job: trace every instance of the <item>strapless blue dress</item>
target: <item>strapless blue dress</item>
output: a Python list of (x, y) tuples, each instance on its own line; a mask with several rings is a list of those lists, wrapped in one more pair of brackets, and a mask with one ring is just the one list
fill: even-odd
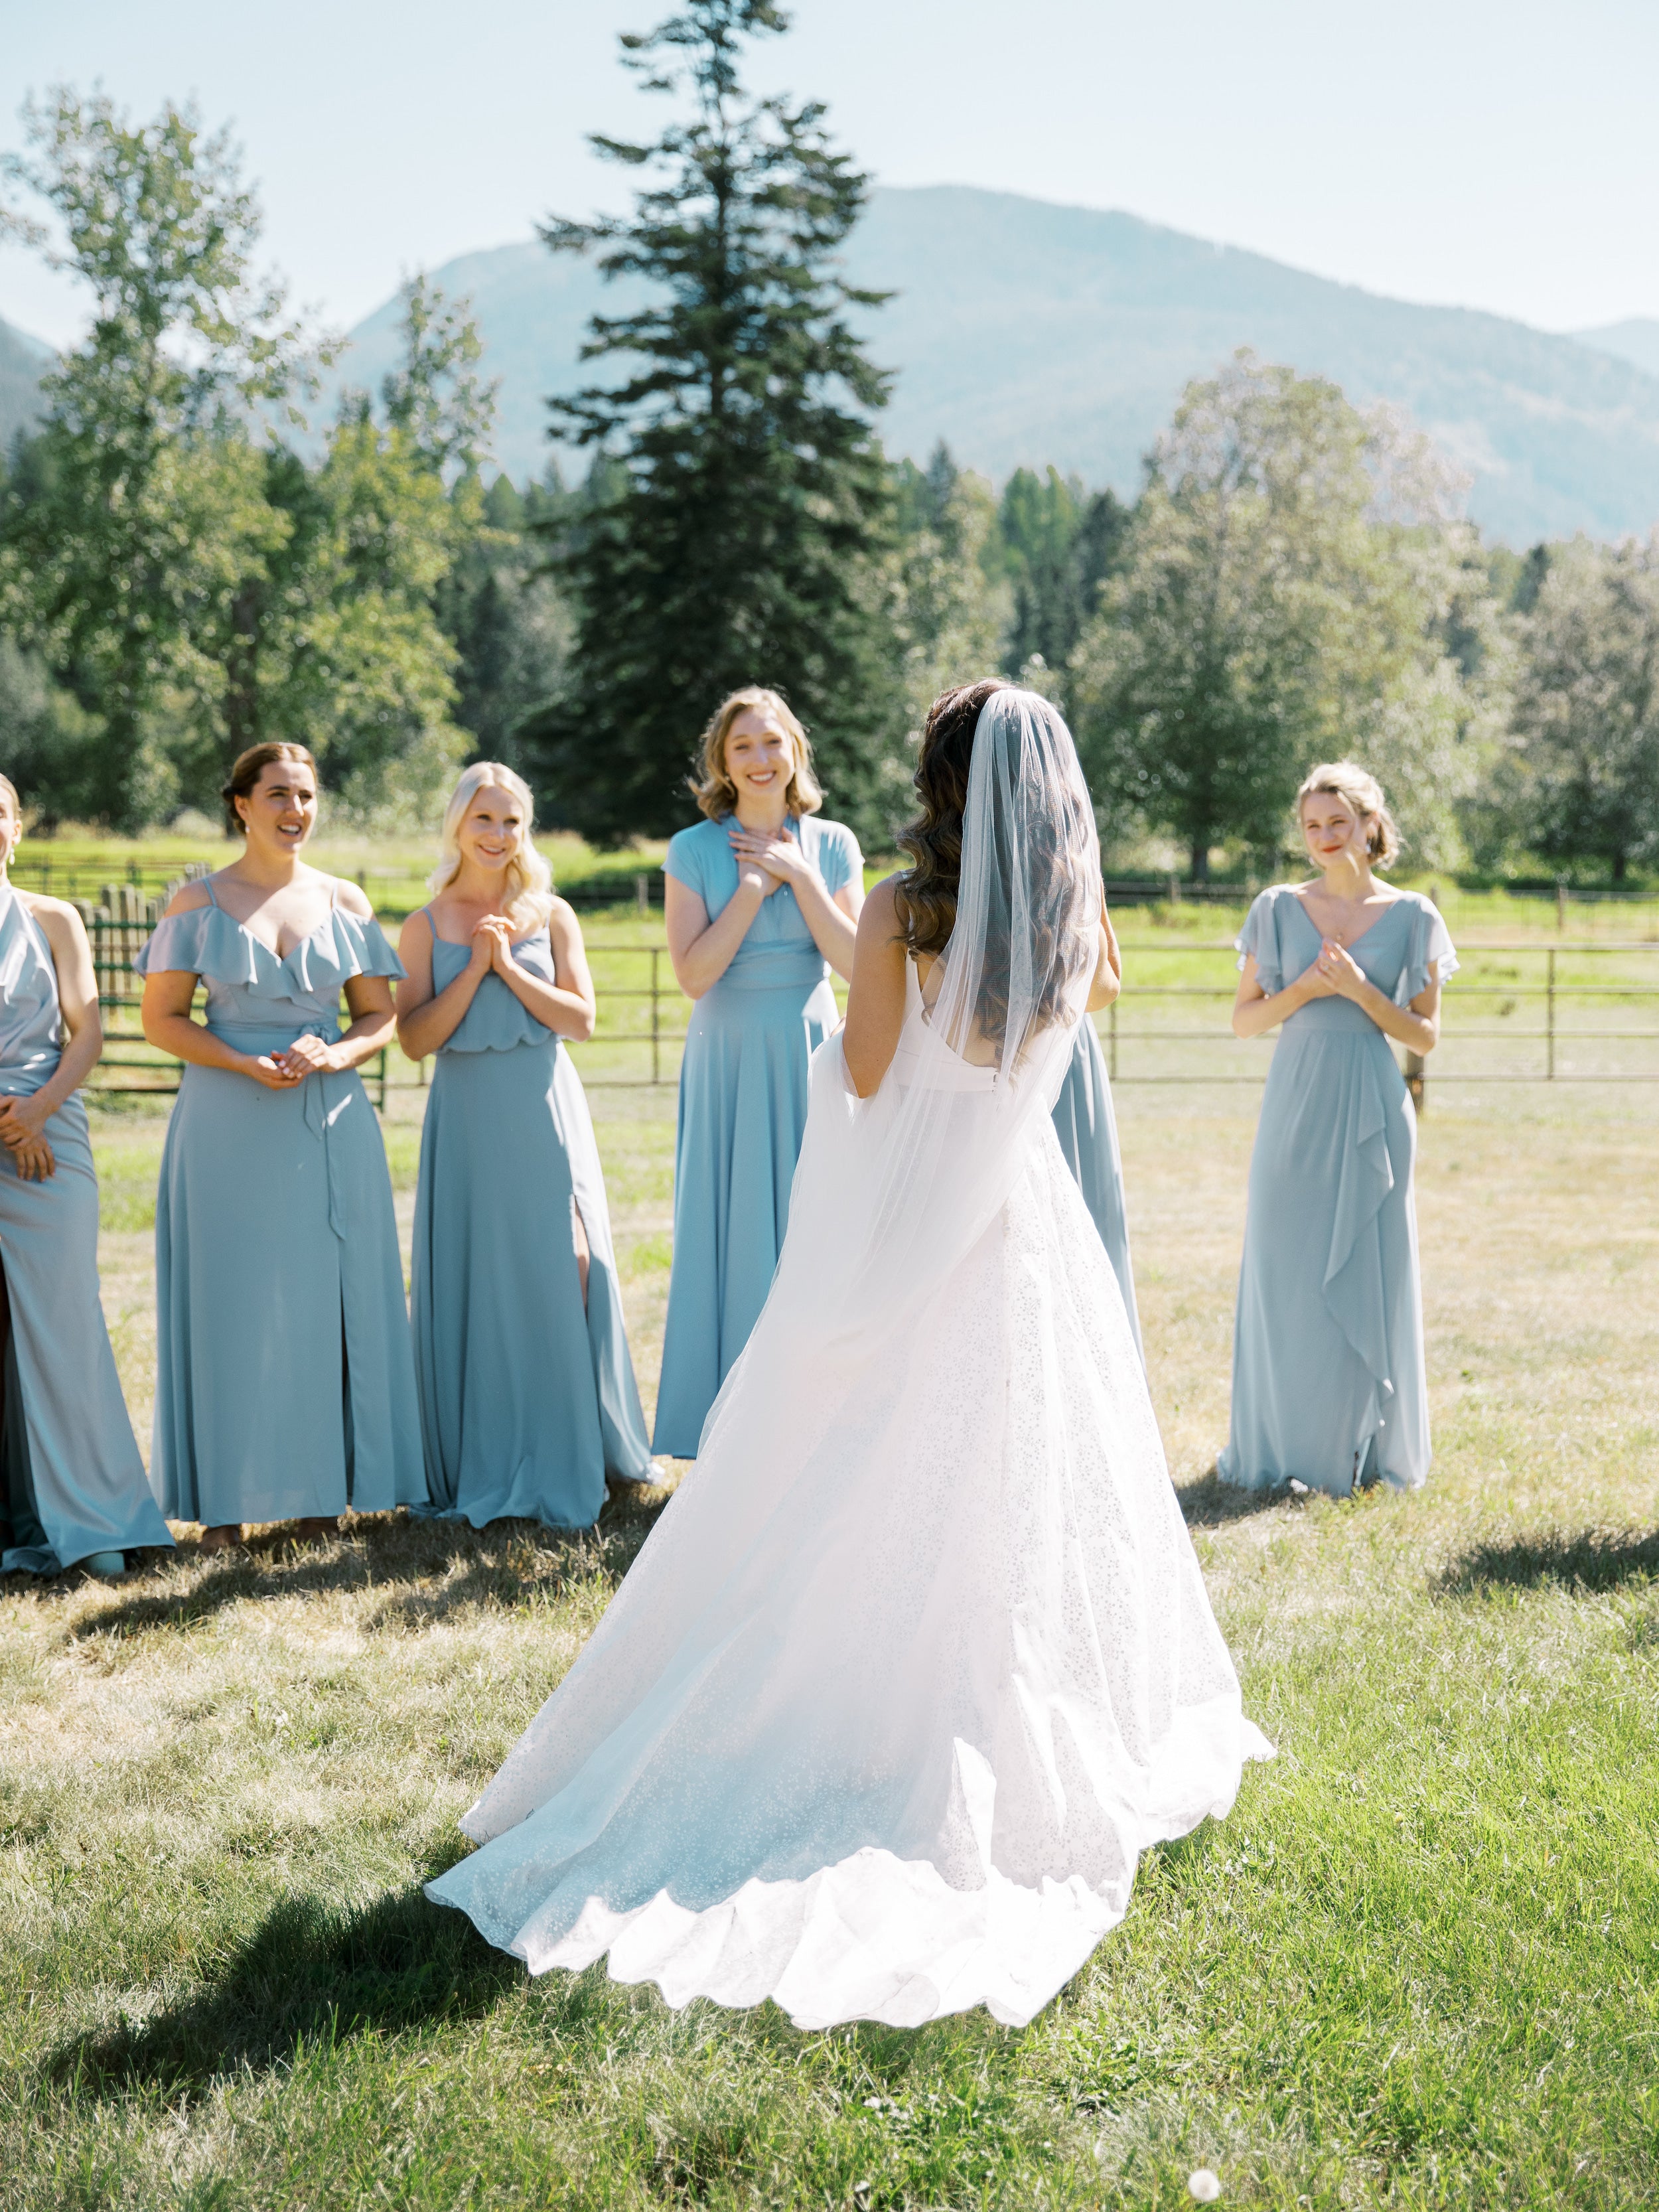
[[(1292, 1479), (1337, 1496), (1376, 1480), (1407, 1490), (1426, 1480), (1431, 1449), (1413, 1176), (1416, 1139), (1415, 1113), (1390, 1042), (1358, 1005), (1335, 995), (1310, 1001), (1282, 1024), (1265, 1088), (1250, 1171), (1248, 1216), (1236, 1319), (1230, 1442), (1218, 1465), (1222, 1480), (1250, 1489), (1272, 1488)], [(1426, 897), (1404, 893), (1348, 949), (1371, 983), (1401, 1006), (1459, 965), (1444, 921)], [(1279, 885), (1255, 899), (1237, 945), (1270, 995), (1286, 987), (1316, 961), (1322, 939), (1294, 889)]]
[[(157, 1370), (152, 1478), (170, 1518), (212, 1525), (327, 1516), (423, 1503), (427, 1496), (410, 1330), (389, 1174), (379, 1124), (358, 1073), (314, 1073), (291, 1091), (271, 1091), (232, 1071), (187, 1065), (165, 1141), (156, 1210)], [(208, 1028), (240, 1051), (268, 1054), (307, 1033), (337, 1041), (342, 988), (353, 975), (402, 976), (404, 969), (378, 927), (339, 908), (283, 959), (216, 903), (162, 920), (133, 966), (137, 973), (190, 972), (206, 983)]]
[[(98, 1262), (98, 1188), (84, 1105), (72, 1095), (43, 1125), (57, 1164), (52, 1177), (23, 1181), (9, 1148), (0, 1147), (0, 1248), (11, 1317), (4, 1352), (4, 1413), (0, 1427), (0, 1518), (9, 1525), (0, 1554), (0, 1570), (53, 1574), (96, 1553), (173, 1545), (149, 1488), (123, 1398), (100, 1299)], [(0, 884), (0, 1095), (31, 1097), (53, 1078), (59, 1063), (64, 1033), (55, 962), (44, 931), (10, 886)]]
[[(650, 1452), (626, 1334), (601, 1167), (585, 1093), (567, 1049), (495, 974), (483, 977), (465, 1016), (437, 1056), (422, 1134), (413, 1248), (412, 1314), (430, 1511), (478, 1526), (516, 1516), (558, 1528), (591, 1526), (605, 1502), (606, 1471), (634, 1481), (649, 1478)], [(447, 988), (465, 968), (471, 949), (433, 935), (434, 994)], [(556, 976), (546, 927), (514, 944), (519, 964), (551, 984)], [(591, 1255), (585, 1313), (573, 1239), (572, 1208), (580, 1214)]]

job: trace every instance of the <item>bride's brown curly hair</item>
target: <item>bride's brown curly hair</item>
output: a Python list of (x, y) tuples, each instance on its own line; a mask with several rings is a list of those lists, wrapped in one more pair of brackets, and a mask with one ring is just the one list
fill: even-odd
[(911, 864), (895, 883), (896, 915), (906, 949), (913, 957), (942, 954), (955, 926), (961, 863), (963, 832), (975, 732), (986, 702), (999, 690), (1015, 688), (1001, 678), (988, 678), (944, 693), (931, 706), (924, 727), (914, 781), (921, 808), (917, 817), (899, 834), (896, 842)]

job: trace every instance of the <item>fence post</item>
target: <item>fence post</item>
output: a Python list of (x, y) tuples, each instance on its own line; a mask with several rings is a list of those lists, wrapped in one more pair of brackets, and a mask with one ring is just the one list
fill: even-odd
[(1180, 879), (1173, 872), (1167, 876), (1167, 896), (1168, 903), (1172, 906), (1178, 906), (1181, 902), (1181, 889)]
[(1408, 1049), (1405, 1054), (1404, 1075), (1407, 1087), (1411, 1097), (1418, 1116), (1421, 1118), (1425, 1109), (1425, 1065), (1424, 1056)]
[(1555, 1009), (1556, 990), (1556, 948), (1550, 947), (1547, 955), (1547, 1080), (1555, 1080)]
[(1556, 915), (1558, 933), (1565, 933), (1568, 892), (1565, 879), (1558, 879), (1556, 889)]
[(1110, 1080), (1115, 1084), (1118, 1075), (1118, 1056), (1117, 999), (1114, 998), (1109, 1008), (1109, 1071)]
[(642, 915), (649, 913), (649, 878), (646, 874), (637, 873), (634, 878), (636, 908)]
[(652, 1081), (653, 1088), (659, 1084), (659, 949), (653, 946), (651, 950), (651, 1018)]

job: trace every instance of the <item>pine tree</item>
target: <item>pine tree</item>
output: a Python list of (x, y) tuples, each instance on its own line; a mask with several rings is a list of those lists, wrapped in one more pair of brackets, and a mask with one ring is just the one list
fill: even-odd
[(554, 564), (573, 584), (580, 609), (572, 673), (562, 699), (526, 729), (550, 814), (600, 840), (671, 831), (688, 818), (684, 780), (701, 724), (725, 691), (756, 681), (781, 689), (811, 729), (834, 811), (867, 828), (879, 815), (881, 745), (896, 710), (890, 647), (874, 561), (885, 528), (889, 478), (870, 421), (886, 397), (887, 379), (867, 362), (846, 314), (885, 296), (848, 287), (836, 258), (861, 211), (867, 181), (828, 140), (821, 104), (750, 95), (738, 77), (743, 42), (786, 30), (788, 16), (770, 0), (689, 0), (650, 33), (623, 37), (624, 58), (650, 92), (686, 98), (690, 109), (649, 144), (595, 137), (596, 150), (628, 168), (650, 173), (629, 216), (584, 223), (550, 220), (541, 234), (553, 251), (594, 252), (606, 277), (646, 278), (656, 296), (636, 314), (594, 319), (584, 357), (619, 356), (623, 376), (552, 404), (559, 434), (597, 454), (583, 516), (554, 541)]

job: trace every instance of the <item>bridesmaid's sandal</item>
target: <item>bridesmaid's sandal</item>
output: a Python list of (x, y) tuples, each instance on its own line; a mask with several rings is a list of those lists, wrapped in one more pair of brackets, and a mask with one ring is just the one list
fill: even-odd
[(105, 1578), (116, 1578), (125, 1575), (127, 1568), (125, 1554), (120, 1551), (100, 1551), (87, 1556), (78, 1563), (87, 1572)]
[(295, 1540), (302, 1543), (313, 1543), (325, 1540), (338, 1534), (340, 1524), (338, 1516), (307, 1516), (301, 1519), (295, 1524)]
[(239, 1524), (220, 1524), (204, 1528), (199, 1547), (201, 1552), (207, 1554), (218, 1554), (240, 1547), (244, 1541), (242, 1525)]

